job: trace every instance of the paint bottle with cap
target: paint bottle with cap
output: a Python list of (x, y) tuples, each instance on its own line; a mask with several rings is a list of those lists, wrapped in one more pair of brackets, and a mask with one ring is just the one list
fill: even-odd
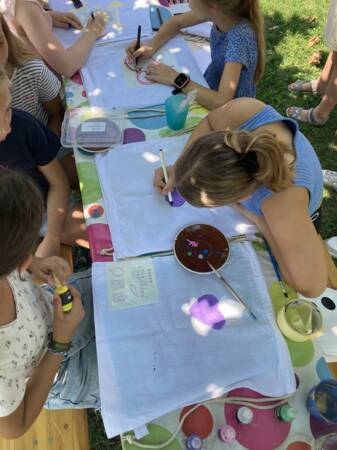
[(203, 446), (203, 442), (201, 438), (196, 434), (193, 434), (189, 436), (186, 441), (186, 450), (202, 450)]
[(230, 444), (234, 442), (236, 438), (236, 433), (235, 429), (232, 426), (225, 424), (221, 426), (218, 431), (218, 436), (221, 442), (228, 444)]
[(54, 290), (55, 293), (60, 296), (62, 304), (62, 311), (66, 313), (71, 311), (72, 310), (73, 302), (73, 297), (68, 287), (64, 285), (62, 285), (55, 274), (53, 272), (54, 283), (55, 281), (55, 286), (56, 286)]
[(243, 406), (238, 409), (236, 415), (237, 421), (242, 424), (246, 424), (246, 425), (251, 423), (254, 415), (252, 410), (250, 408)]
[(297, 414), (297, 410), (288, 404), (286, 404), (279, 406), (276, 410), (276, 417), (280, 420), (286, 422), (291, 422), (296, 418)]

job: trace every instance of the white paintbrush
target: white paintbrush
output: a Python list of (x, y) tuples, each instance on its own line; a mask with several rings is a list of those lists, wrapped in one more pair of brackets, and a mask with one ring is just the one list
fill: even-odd
[[(165, 183), (167, 184), (168, 180), (168, 175), (166, 167), (165, 156), (164, 152), (161, 148), (159, 151), (161, 164), (163, 170), (164, 178)], [(168, 192), (168, 200), (172, 207), (173, 204), (173, 201), (171, 192)]]

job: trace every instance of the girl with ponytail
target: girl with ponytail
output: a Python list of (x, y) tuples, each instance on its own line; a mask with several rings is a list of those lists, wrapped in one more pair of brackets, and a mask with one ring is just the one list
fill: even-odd
[(265, 48), (263, 19), (260, 9), (259, 0), (190, 0), (191, 12), (175, 16), (163, 24), (157, 34), (148, 44), (136, 49), (136, 42), (131, 43), (126, 51), (130, 58), (149, 58), (166, 42), (184, 28), (211, 20), (213, 24), (210, 36), (211, 62), (204, 75), (210, 88), (205, 88), (184, 75), (179, 78), (179, 72), (164, 64), (150, 64), (147, 69), (147, 78), (158, 83), (175, 86), (177, 92), (181, 91), (185, 94), (197, 89), (197, 102), (211, 110), (226, 103), (236, 97), (256, 97), (256, 85), (262, 77), (265, 64)]
[(290, 286), (307, 297), (317, 297), (327, 286), (327, 269), (322, 244), (318, 235), (323, 188), (322, 171), (317, 155), (309, 142), (299, 130), (295, 121), (282, 116), (274, 109), (255, 99), (243, 98), (233, 100), (226, 105), (210, 113), (197, 127), (175, 165), (168, 168), (169, 180), (165, 186), (161, 169), (157, 169), (154, 181), (156, 190), (164, 195), (175, 186), (181, 195), (191, 204), (196, 207), (215, 207), (231, 205), (253, 222), (266, 239), (278, 263), (283, 276)]

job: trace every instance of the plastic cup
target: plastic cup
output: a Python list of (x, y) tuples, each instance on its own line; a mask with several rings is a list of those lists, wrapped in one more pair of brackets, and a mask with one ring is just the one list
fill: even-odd
[(179, 108), (182, 102), (187, 97), (183, 94), (176, 94), (178, 95), (173, 95), (167, 98), (165, 102), (165, 109), (166, 113), (167, 125), (173, 130), (179, 130), (183, 128), (185, 124), (189, 108), (189, 104), (182, 109)]

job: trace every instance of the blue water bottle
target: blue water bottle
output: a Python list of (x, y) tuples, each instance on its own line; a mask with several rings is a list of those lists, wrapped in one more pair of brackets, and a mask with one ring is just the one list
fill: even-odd
[(337, 379), (329, 379), (321, 382), (317, 385), (313, 387), (309, 393), (307, 400), (307, 407), (310, 413), (316, 418), (323, 421), (330, 423), (337, 423)]

